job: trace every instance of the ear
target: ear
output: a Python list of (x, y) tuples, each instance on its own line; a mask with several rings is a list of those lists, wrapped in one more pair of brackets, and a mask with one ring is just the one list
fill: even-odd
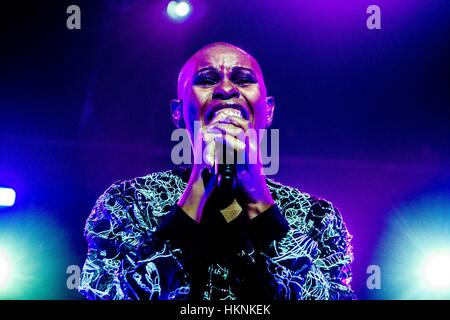
[(275, 105), (275, 101), (274, 97), (270, 96), (269, 95), (266, 99), (266, 127), (268, 127), (272, 124), (274, 113)]
[(170, 107), (171, 111), (172, 119), (176, 127), (179, 128), (183, 127), (183, 105), (182, 100), (174, 99), (172, 99), (170, 103)]

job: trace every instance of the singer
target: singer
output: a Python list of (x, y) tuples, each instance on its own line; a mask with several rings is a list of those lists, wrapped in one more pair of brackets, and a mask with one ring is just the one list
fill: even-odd
[[(193, 148), (194, 155), (206, 160), (181, 168), (115, 183), (99, 197), (86, 223), (85, 234), (88, 244), (88, 252), (81, 279), (80, 292), (90, 299), (139, 299), (248, 300), (356, 299), (350, 285), (352, 254), (349, 235), (339, 210), (329, 202), (264, 177), (258, 149), (258, 139), (239, 139), (249, 131), (267, 128), (271, 125), (275, 108), (275, 100), (267, 94), (262, 72), (258, 62), (243, 50), (227, 43), (213, 43), (196, 52), (182, 67), (178, 79), (178, 98), (170, 102), (172, 117), (177, 127), (186, 129), (189, 133), (191, 144), (204, 146), (200, 151)], [(255, 162), (239, 163), (218, 160), (224, 148), (232, 151), (232, 157), (243, 155), (243, 159), (249, 159), (252, 153), (257, 155)], [(200, 130), (194, 130), (194, 123), (200, 123)]]

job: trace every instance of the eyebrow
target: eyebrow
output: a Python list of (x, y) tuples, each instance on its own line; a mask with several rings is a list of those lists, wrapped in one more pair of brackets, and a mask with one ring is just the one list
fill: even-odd
[[(232, 68), (231, 73), (239, 72), (240, 71), (244, 71), (249, 73), (254, 77), (256, 78), (256, 74), (255, 73), (251, 68), (237, 66)], [(210, 66), (199, 69), (194, 76), (196, 76), (202, 73), (207, 72), (212, 72), (219, 73), (221, 72), (214, 67)]]
[(207, 67), (202, 68), (196, 72), (194, 76), (196, 76), (200, 74), (208, 71), (212, 72), (216, 72), (217, 74), (218, 70), (217, 69), (211, 66)]
[(256, 76), (253, 70), (249, 68), (245, 67), (241, 67), (237, 66), (232, 68), (232, 73), (240, 71), (245, 71), (251, 73), (256, 79)]

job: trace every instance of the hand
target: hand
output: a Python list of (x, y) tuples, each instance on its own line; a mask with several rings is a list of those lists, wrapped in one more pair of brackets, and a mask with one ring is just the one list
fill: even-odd
[(249, 121), (237, 116), (226, 116), (211, 125), (208, 129), (209, 133), (219, 131), (220, 135), (215, 137), (216, 145), (221, 147), (224, 143), (230, 151), (238, 153), (238, 158), (246, 159), (246, 164), (237, 164), (237, 191), (238, 201), (240, 205), (245, 207), (250, 219), (254, 218), (272, 206), (274, 202), (267, 186), (265, 177), (262, 171), (262, 163), (259, 151), (259, 139), (258, 134)]
[[(195, 155), (204, 160), (201, 164), (194, 164), (189, 183), (178, 204), (192, 218), (200, 223), (202, 210), (207, 200), (214, 190), (216, 184), (212, 183), (208, 186), (204, 185), (202, 177), (202, 171), (206, 169), (212, 172), (220, 154), (219, 149), (225, 144), (229, 152), (236, 152), (238, 156), (248, 160), (246, 164), (237, 164), (237, 185), (238, 201), (241, 206), (245, 207), (250, 219), (252, 219), (273, 205), (274, 203), (262, 172), (262, 164), (260, 159), (258, 137), (250, 122), (242, 118), (235, 116), (229, 116), (221, 112), (209, 124), (201, 129), (196, 139), (196, 145), (202, 146), (201, 150), (194, 150), (194, 152), (202, 152), (202, 154)], [(250, 138), (246, 141), (244, 138), (246, 135)]]

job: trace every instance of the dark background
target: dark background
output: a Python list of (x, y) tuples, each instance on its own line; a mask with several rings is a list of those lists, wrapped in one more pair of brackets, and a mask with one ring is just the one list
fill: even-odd
[[(280, 129), (281, 168), (275, 179), (331, 201), (340, 209), (352, 235), (355, 256), (353, 287), (361, 299), (388, 297), (382, 291), (366, 289), (367, 265), (382, 263), (379, 253), (391, 211), (436, 192), (449, 200), (450, 162), (450, 2), (442, 0), (416, 1), (255, 1), (193, 1), (193, 15), (183, 23), (172, 23), (165, 14), (166, 1), (5, 1), (0, 8), (0, 184), (14, 188), (17, 193), (16, 206), (0, 209), (0, 231), (22, 239), (31, 232), (30, 240), (22, 245), (29, 249), (24, 262), (42, 258), (36, 273), (41, 280), (19, 292), (0, 292), (0, 297), (37, 298), (81, 298), (65, 286), (67, 264), (82, 265), (86, 252), (83, 231), (84, 222), (97, 197), (113, 182), (173, 167), (170, 159), (172, 123), (169, 111), (169, 100), (175, 97), (177, 73), (186, 59), (203, 46), (214, 41), (227, 41), (243, 48), (258, 58), (264, 72), (269, 93), (276, 97), (276, 112), (273, 127)], [(375, 3), (382, 8), (382, 30), (366, 29), (366, 7)], [(71, 3), (81, 6), (82, 30), (68, 30), (66, 9)], [(35, 222), (51, 221), (37, 231), (32, 229)], [(37, 245), (41, 256), (32, 255)]]

